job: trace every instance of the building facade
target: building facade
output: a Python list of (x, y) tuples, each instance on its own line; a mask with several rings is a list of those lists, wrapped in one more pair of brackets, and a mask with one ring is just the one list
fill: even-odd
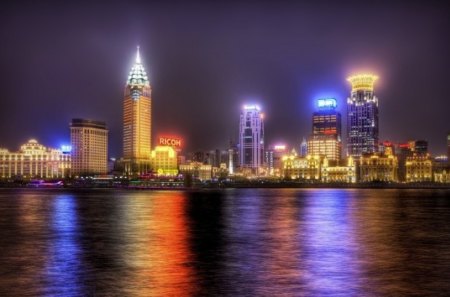
[(407, 157), (405, 166), (406, 168), (406, 177), (405, 181), (410, 183), (413, 182), (431, 182), (433, 179), (433, 162), (429, 154), (425, 153), (415, 153), (411, 156)]
[(378, 152), (378, 145), (379, 139), (378, 135), (379, 131), (378, 108), (378, 99), (374, 94), (374, 84), (378, 77), (370, 74), (360, 74), (348, 78), (348, 80), (351, 84), (352, 87), (350, 96), (347, 100), (347, 154), (353, 157), (360, 157), (364, 154)]
[(398, 162), (397, 157), (391, 154), (390, 155), (386, 155), (376, 153), (372, 154), (366, 154), (362, 155), (359, 159), (359, 171), (358, 182), (397, 182), (398, 180), (397, 171), (398, 173)]
[(31, 139), (25, 144), (23, 144), (18, 152), (10, 152), (6, 149), (0, 149), (0, 178), (23, 178), (27, 179), (38, 178), (63, 178), (68, 177), (70, 173), (71, 159), (70, 153), (66, 153), (58, 149), (44, 147), (35, 140)]
[(326, 158), (324, 159), (322, 168), (321, 181), (325, 183), (356, 183), (356, 167), (353, 159), (350, 155), (347, 159), (346, 166), (330, 166), (330, 164)]
[(242, 171), (249, 171), (249, 173), (259, 175), (264, 159), (264, 123), (263, 119), (264, 117), (258, 105), (245, 105), (242, 110), (240, 118), (239, 145), (239, 163)]
[(312, 134), (308, 141), (308, 154), (325, 156), (330, 162), (337, 164), (341, 157), (341, 114), (336, 111), (337, 104), (336, 103), (336, 99), (332, 98), (318, 99), (318, 111), (313, 113), (312, 122)]
[(108, 130), (104, 122), (81, 119), (73, 119), (70, 125), (71, 145), (72, 150), (71, 151), (71, 172), (72, 176), (89, 175), (96, 175), (108, 173)]
[(211, 180), (212, 176), (212, 166), (209, 164), (204, 164), (200, 162), (194, 162), (189, 162), (185, 164), (180, 164), (179, 166), (179, 170), (181, 174), (186, 175), (191, 175), (193, 179), (197, 179), (201, 181)]
[(152, 104), (150, 83), (146, 72), (142, 63), (138, 47), (136, 58), (126, 83), (123, 104), (123, 158), (125, 174), (134, 176), (142, 174), (150, 171), (151, 135), (152, 129), (151, 120)]
[(285, 155), (282, 159), (283, 165), (283, 175), (285, 179), (298, 180), (302, 181), (317, 182), (321, 180), (321, 173), (323, 161), (324, 157), (318, 156), (308, 155), (305, 157), (299, 157), (294, 149), (290, 154)]
[(159, 176), (176, 176), (178, 173), (178, 163), (177, 152), (173, 147), (169, 146), (156, 146), (154, 150), (152, 150), (151, 155), (151, 165), (153, 169), (154, 173), (155, 173)]

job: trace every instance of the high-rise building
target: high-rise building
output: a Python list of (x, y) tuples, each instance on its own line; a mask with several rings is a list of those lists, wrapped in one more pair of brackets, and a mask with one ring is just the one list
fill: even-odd
[(135, 62), (132, 68), (126, 83), (123, 105), (123, 153), (125, 174), (130, 175), (138, 175), (150, 171), (151, 137), (151, 111), (152, 106), (151, 93), (151, 87), (145, 70), (142, 64), (138, 46)]
[(71, 170), (72, 176), (102, 174), (106, 174), (108, 171), (108, 163), (107, 159), (108, 155), (108, 130), (104, 122), (81, 119), (73, 119), (70, 125), (71, 139), (71, 145), (72, 149), (71, 153), (72, 157), (71, 162)]
[(336, 99), (332, 98), (318, 99), (318, 111), (313, 113), (312, 122), (313, 122), (312, 129), (312, 134), (308, 141), (308, 154), (326, 156), (331, 163), (337, 163), (341, 157), (341, 114), (336, 111), (337, 104), (336, 103)]
[(242, 109), (240, 118), (239, 147), (240, 166), (242, 171), (251, 171), (252, 174), (258, 175), (263, 164), (264, 154), (264, 116), (261, 112), (260, 107), (256, 105), (244, 105), (243, 109)]
[(352, 85), (351, 94), (347, 101), (347, 146), (348, 150), (347, 154), (354, 157), (359, 157), (365, 153), (373, 153), (378, 152), (378, 135), (379, 131), (378, 110), (378, 99), (374, 94), (374, 84), (378, 77), (370, 74), (360, 74), (349, 77), (348, 80)]

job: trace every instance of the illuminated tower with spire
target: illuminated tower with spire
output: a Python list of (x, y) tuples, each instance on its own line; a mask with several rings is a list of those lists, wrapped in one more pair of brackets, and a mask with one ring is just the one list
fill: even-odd
[(359, 74), (350, 77), (347, 79), (350, 83), (352, 87), (350, 96), (347, 101), (347, 141), (348, 155), (354, 157), (359, 157), (365, 153), (374, 153), (378, 151), (378, 134), (379, 130), (378, 111), (378, 99), (374, 94), (374, 84), (378, 77), (370, 74)]
[(138, 47), (135, 62), (131, 70), (126, 83), (123, 104), (123, 155), (125, 163), (125, 174), (137, 176), (150, 170), (151, 136), (151, 88), (148, 77), (142, 63)]

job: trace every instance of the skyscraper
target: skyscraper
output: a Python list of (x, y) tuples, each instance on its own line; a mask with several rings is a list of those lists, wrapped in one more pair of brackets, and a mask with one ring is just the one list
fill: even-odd
[(349, 77), (348, 80), (352, 85), (351, 94), (347, 101), (347, 128), (348, 140), (347, 138), (348, 155), (355, 157), (359, 157), (364, 153), (373, 153), (378, 152), (378, 132), (379, 128), (378, 115), (378, 99), (374, 94), (374, 83), (378, 78), (377, 76), (369, 74), (360, 74)]
[(107, 174), (108, 132), (105, 122), (81, 119), (73, 119), (70, 126), (71, 136), (72, 157), (71, 162), (71, 171), (73, 176), (84, 175), (103, 174)]
[(254, 174), (258, 175), (263, 164), (264, 152), (264, 125), (263, 120), (264, 116), (261, 112), (260, 107), (256, 105), (244, 105), (243, 109), (242, 109), (240, 118), (239, 147), (239, 157), (241, 170), (245, 171), (249, 169)]
[(142, 64), (138, 46), (135, 62), (132, 68), (126, 83), (123, 105), (123, 153), (125, 174), (130, 175), (138, 175), (146, 172), (150, 170), (151, 138), (151, 88), (148, 77)]
[(337, 104), (334, 98), (318, 99), (318, 111), (313, 113), (312, 122), (312, 134), (308, 142), (308, 154), (326, 156), (328, 160), (335, 163), (339, 161), (341, 157), (341, 114), (336, 111)]

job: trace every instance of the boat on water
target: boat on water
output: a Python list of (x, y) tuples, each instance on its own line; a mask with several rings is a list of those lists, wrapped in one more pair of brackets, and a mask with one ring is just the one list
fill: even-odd
[(54, 181), (36, 180), (31, 180), (27, 185), (27, 187), (34, 188), (60, 188), (64, 186), (64, 185), (63, 181)]

